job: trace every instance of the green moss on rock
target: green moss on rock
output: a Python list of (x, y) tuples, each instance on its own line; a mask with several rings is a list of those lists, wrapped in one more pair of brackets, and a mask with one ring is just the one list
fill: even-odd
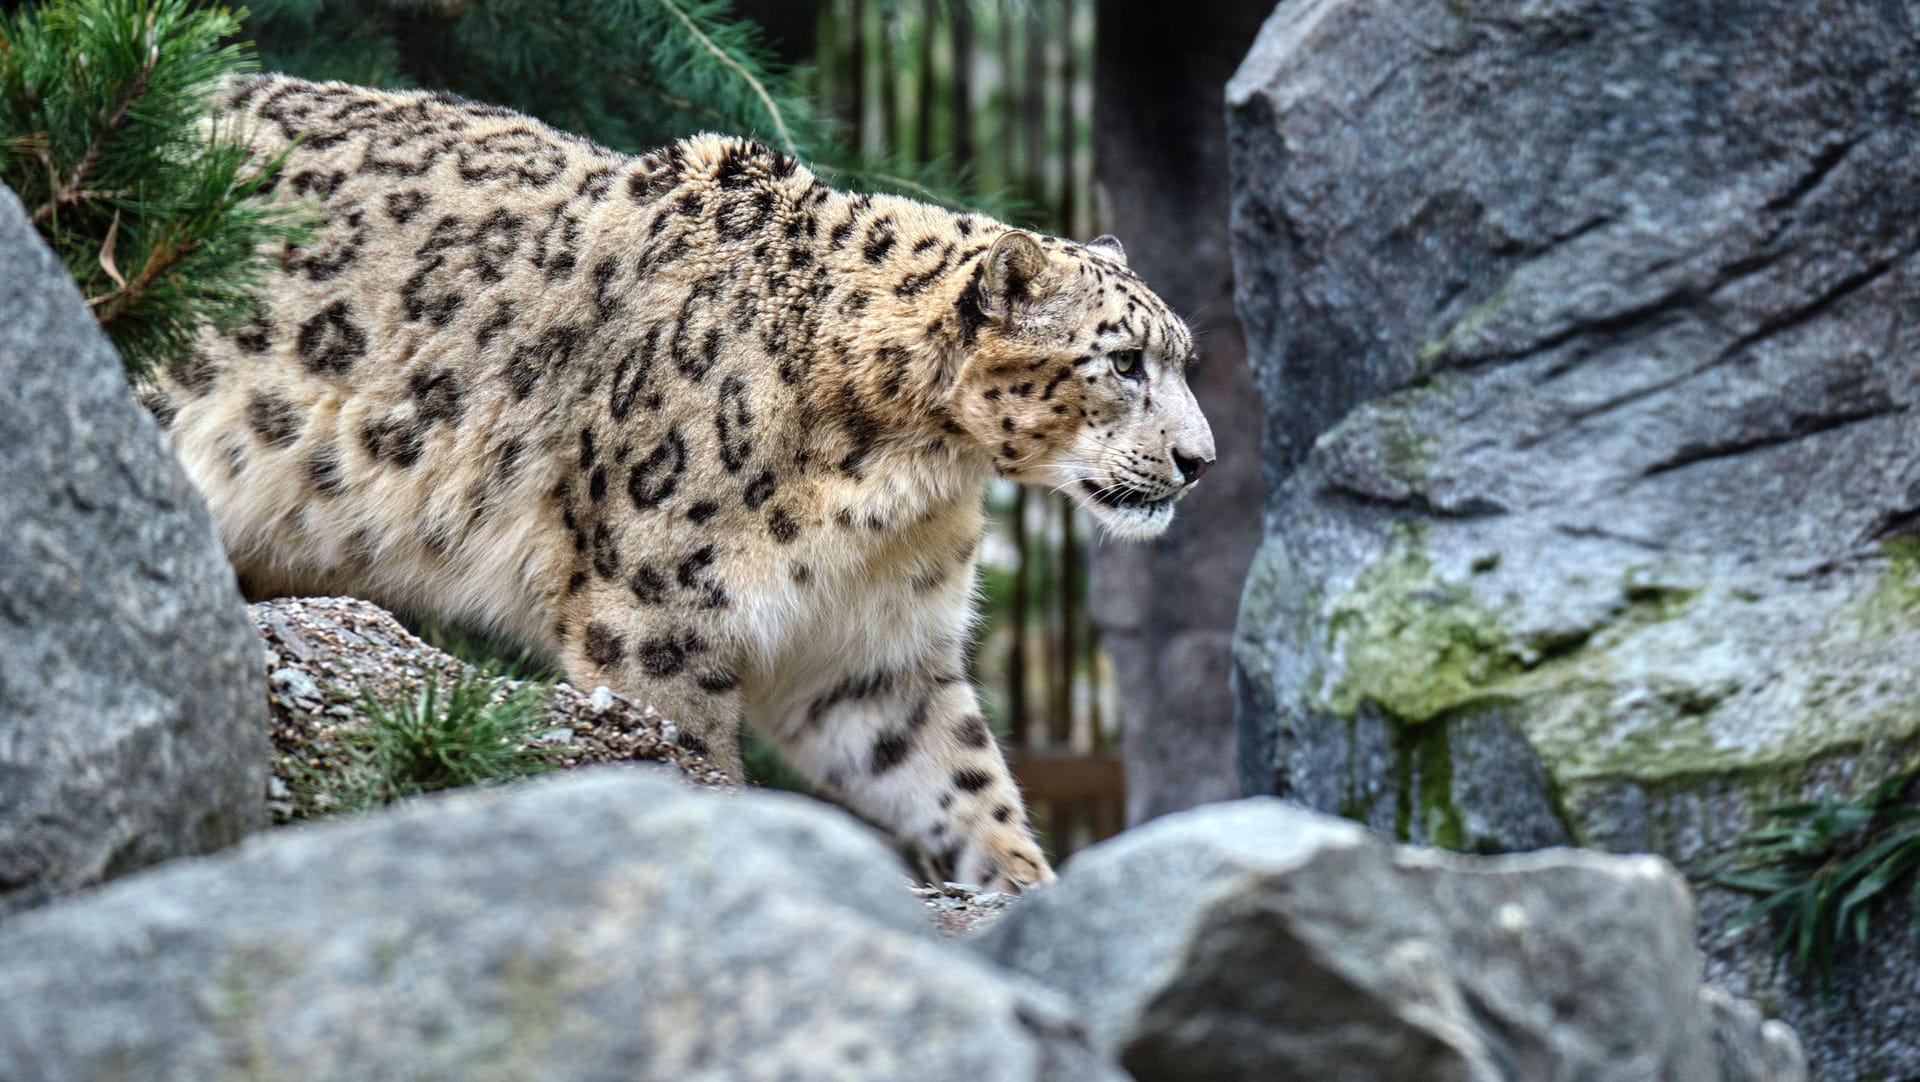
[(1446, 723), (1400, 727), (1395, 736), (1396, 767), (1400, 778), (1397, 795), (1397, 836), (1405, 840), (1415, 837), (1412, 820), (1417, 815), (1419, 835), (1425, 844), (1461, 850), (1470, 845), (1464, 814), (1453, 801), (1453, 765), (1450, 734)]
[(1434, 363), (1461, 343), (1471, 338), (1490, 321), (1497, 312), (1507, 304), (1514, 294), (1513, 283), (1509, 281), (1504, 283), (1488, 298), (1465, 313), (1439, 336), (1422, 344), (1417, 352), (1418, 369), (1422, 374), (1430, 371)]
[(1905, 536), (1887, 540), (1881, 545), (1887, 564), (1874, 589), (1863, 598), (1859, 611), (1864, 631), (1879, 632), (1912, 631), (1920, 627), (1920, 536)]
[[(1423, 525), (1396, 525), (1385, 547), (1346, 588), (1319, 595), (1285, 551), (1270, 552), (1247, 597), (1266, 641), (1288, 641), (1305, 654), (1286, 682), (1313, 713), (1349, 728), (1348, 746), (1362, 747), (1361, 729), (1385, 724), (1390, 778), (1354, 777), (1341, 812), (1435, 845), (1481, 845), (1457, 801), (1460, 765), (1452, 759), (1460, 728), (1496, 713), (1528, 743), (1546, 771), (1551, 801), (1576, 840), (1606, 840), (1612, 808), (1641, 807), (1644, 829), (1684, 836), (1708, 795), (1732, 822), (1744, 819), (1740, 810), (1800, 798), (1811, 764), (1840, 761), (1893, 768), (1920, 746), (1920, 695), (1903, 678), (1920, 643), (1920, 538), (1888, 543), (1880, 577), (1850, 599), (1785, 584), (1757, 587), (1708, 579), (1687, 567), (1647, 566), (1618, 573), (1615, 602), (1585, 626), (1528, 626), (1524, 600), (1490, 604), (1482, 596), (1501, 587), (1497, 566), (1463, 568), (1456, 580), (1438, 573)], [(1784, 627), (1802, 637), (1787, 654), (1777, 647)]]
[(1352, 589), (1335, 601), (1328, 620), (1329, 653), (1335, 658), (1340, 676), (1321, 704), (1332, 713), (1348, 718), (1366, 701), (1402, 723), (1419, 723), (1497, 693), (1500, 685), (1526, 668), (1498, 614), (1479, 605), (1465, 586), (1445, 582), (1434, 573), (1417, 525), (1398, 525), (1388, 551), (1360, 574)]

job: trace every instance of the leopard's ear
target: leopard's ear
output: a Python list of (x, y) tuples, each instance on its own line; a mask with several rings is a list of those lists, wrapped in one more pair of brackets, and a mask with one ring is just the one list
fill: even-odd
[(1021, 306), (1043, 299), (1050, 294), (1056, 284), (1048, 273), (1048, 259), (1040, 244), (1031, 234), (1016, 230), (1002, 234), (994, 243), (986, 257), (984, 286), (991, 313), (998, 318), (1005, 318)]
[(1087, 247), (1100, 249), (1123, 264), (1126, 264), (1126, 254), (1122, 244), (1118, 238), (1110, 234), (1103, 234), (1087, 242)]

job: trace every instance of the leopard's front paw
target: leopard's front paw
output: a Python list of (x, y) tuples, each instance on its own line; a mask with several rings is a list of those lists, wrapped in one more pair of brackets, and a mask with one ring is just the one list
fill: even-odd
[(1040, 847), (1026, 828), (1016, 823), (997, 824), (977, 838), (969, 850), (960, 870), (962, 881), (980, 885), (986, 890), (1018, 894), (1032, 887), (1052, 882), (1055, 875)]

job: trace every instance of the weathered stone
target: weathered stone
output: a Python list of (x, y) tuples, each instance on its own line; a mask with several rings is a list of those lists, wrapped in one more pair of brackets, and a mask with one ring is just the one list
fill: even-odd
[(259, 642), (247, 624), (239, 592), (208, 515), (150, 417), (133, 401), (117, 357), (56, 258), (39, 240), (12, 191), (0, 187), (0, 498), (0, 916), (160, 860), (228, 845), (262, 820), (267, 768), (265, 709)]
[(0, 927), (0, 1077), (48, 1080), (114, 1077), (131, 1064), (140, 1079), (287, 1078), (825, 1079), (1117, 1079), (1092, 1055), (1084, 1033), (1056, 995), (988, 967), (962, 948), (939, 941), (903, 887), (906, 869), (875, 835), (844, 814), (798, 796), (706, 794), (623, 767), (603, 767), (503, 789), (430, 797), (376, 816), (261, 835), (230, 855), (176, 863)]
[(1302, 1078), (1377, 1082), (1516, 1079), (1661, 1080), (1804, 1079), (1790, 1032), (1776, 1024), (1763, 1035), (1755, 1012), (1727, 1002), (1725, 1025), (1702, 990), (1687, 886), (1662, 860), (1565, 850), (1490, 859), (1392, 847), (1357, 825), (1263, 798), (1168, 816), (1076, 856), (1058, 884), (1023, 903), (975, 942), (991, 958), (1063, 990), (1082, 1009), (1095, 1043), (1143, 1081)]
[(1704, 10), (1691, 2), (1303, 0), (1280, 7), (1229, 89), (1239, 307), (1268, 410), (1269, 535), (1249, 577), (1236, 649), (1243, 782), (1419, 840), (1485, 850), (1567, 842), (1668, 855), (1702, 888), (1701, 931), (1714, 979), (1785, 1013), (1808, 1039), (1817, 1072), (1835, 1078), (1920, 1075), (1920, 948), (1892, 927), (1879, 957), (1858, 959), (1835, 1010), (1821, 1011), (1807, 988), (1771, 982), (1765, 929), (1729, 940), (1714, 933), (1742, 902), (1706, 887), (1729, 848), (1767, 804), (1859, 790), (1920, 756), (1920, 536), (1920, 167), (1920, 40), (1908, 5), (1755, 0)]
[(1719, 1082), (1796, 1082), (1807, 1078), (1807, 1061), (1797, 1037), (1784, 1023), (1764, 1018), (1752, 1003), (1730, 995), (1718, 988), (1708, 986), (1701, 989), (1702, 1004), (1706, 1010), (1720, 1068)]

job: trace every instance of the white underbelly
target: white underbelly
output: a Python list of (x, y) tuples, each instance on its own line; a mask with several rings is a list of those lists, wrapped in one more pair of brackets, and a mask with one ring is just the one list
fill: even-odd
[(815, 698), (848, 679), (880, 674), (906, 674), (921, 671), (957, 649), (970, 624), (970, 580), (960, 577), (936, 590), (916, 592), (906, 582), (872, 583), (850, 573), (838, 582), (816, 582), (804, 587), (796, 586), (744, 613), (754, 656), (743, 681), (744, 707), (748, 721), (764, 731), (777, 732), (799, 721)]

